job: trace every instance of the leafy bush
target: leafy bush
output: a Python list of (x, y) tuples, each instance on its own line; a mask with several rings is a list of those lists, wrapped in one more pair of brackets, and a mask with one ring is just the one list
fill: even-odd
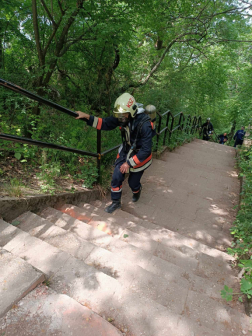
[[(239, 176), (243, 178), (243, 189), (241, 195), (241, 200), (240, 207), (234, 225), (231, 229), (231, 233), (234, 237), (234, 240), (232, 248), (228, 248), (228, 253), (236, 257), (239, 267), (243, 269), (243, 277), (241, 281), (240, 293), (233, 293), (232, 289), (225, 286), (221, 296), (229, 301), (233, 299), (233, 295), (239, 295), (239, 300), (243, 301), (241, 295), (246, 295), (249, 300), (252, 296), (252, 206), (251, 208), (252, 200), (252, 147), (242, 147), (239, 151), (238, 163), (240, 170), (240, 174)], [(252, 136), (250, 136), (251, 140)]]

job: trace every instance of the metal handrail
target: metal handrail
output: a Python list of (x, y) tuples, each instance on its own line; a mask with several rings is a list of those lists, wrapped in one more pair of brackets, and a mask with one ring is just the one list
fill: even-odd
[[(165, 131), (163, 145), (165, 145), (167, 137), (167, 132), (169, 132), (168, 142), (170, 140), (172, 133), (179, 129), (188, 133), (192, 133), (192, 135), (195, 131), (200, 131), (201, 121), (201, 117), (193, 117), (193, 124), (191, 128), (192, 119), (190, 115), (186, 117), (182, 111), (173, 116), (173, 115), (169, 109), (162, 114), (157, 111), (157, 116), (159, 117), (157, 130), (156, 135), (157, 138), (156, 143), (156, 150), (158, 147), (160, 136)], [(37, 140), (25, 138), (3, 133), (0, 133), (0, 139), (32, 145), (35, 145), (41, 147), (54, 149), (95, 157), (97, 158), (97, 163), (98, 175), (100, 179), (101, 167), (101, 163), (102, 157), (111, 152), (119, 148), (120, 145), (115, 146), (107, 150), (102, 152), (101, 147), (101, 130), (97, 130), (97, 153), (89, 152), (59, 145), (45, 142)], [(47, 105), (69, 115), (73, 117), (77, 117), (79, 115), (77, 113), (42, 97), (26, 90), (14, 84), (4, 80), (0, 78), (0, 85), (15, 92), (19, 93), (33, 100)], [(165, 126), (161, 131), (161, 127), (162, 119), (166, 116), (166, 121)], [(179, 116), (178, 126), (173, 127), (175, 119)], [(172, 120), (169, 127), (170, 118)]]
[(218, 142), (218, 137), (215, 131), (213, 129), (213, 133), (215, 136), (215, 142)]
[(58, 110), (67, 114), (74, 117), (78, 117), (78, 114), (75, 112), (62, 106), (55, 103), (40, 96), (33, 93), (5, 80), (1, 78), (0, 79), (0, 86), (2, 86), (8, 89), (17, 93), (19, 93), (33, 100), (47, 105)]
[(31, 145), (35, 145), (39, 147), (54, 149), (59, 150), (66, 151), (89, 156), (97, 157), (100, 156), (96, 153), (89, 152), (73, 148), (55, 144), (51, 143), (49, 143), (37, 140), (30, 139), (28, 138), (11, 135), (10, 134), (0, 133), (0, 139), (1, 139), (14, 142), (27, 144)]
[[(169, 110), (161, 114), (158, 111), (157, 114), (159, 118), (157, 130), (156, 150), (158, 148), (160, 135), (165, 131), (165, 133), (163, 141), (163, 146), (165, 145), (167, 136), (167, 132), (169, 132), (168, 142), (170, 140), (172, 133), (173, 133), (177, 130), (184, 131), (187, 133), (195, 134), (195, 131), (200, 131), (201, 122), (201, 118), (200, 116), (198, 117), (194, 116), (193, 118), (189, 115), (186, 117), (183, 112), (180, 112), (175, 115), (173, 115)], [(162, 118), (167, 114), (165, 127), (161, 130), (161, 128)], [(175, 119), (179, 116), (179, 120), (177, 125), (173, 128)], [(170, 128), (169, 126), (170, 118), (171, 118)], [(184, 125), (185, 122), (185, 126)]]

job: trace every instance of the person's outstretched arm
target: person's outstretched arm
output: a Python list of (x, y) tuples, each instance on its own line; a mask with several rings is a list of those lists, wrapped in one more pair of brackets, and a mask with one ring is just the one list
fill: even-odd
[(112, 130), (116, 128), (119, 124), (118, 119), (112, 116), (105, 118), (99, 118), (80, 111), (76, 111), (76, 114), (77, 112), (79, 116), (74, 119), (84, 119), (87, 123), (87, 125), (91, 126), (99, 130)]

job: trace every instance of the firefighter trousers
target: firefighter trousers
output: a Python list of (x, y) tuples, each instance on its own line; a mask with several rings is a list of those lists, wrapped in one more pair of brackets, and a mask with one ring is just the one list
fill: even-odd
[[(114, 201), (118, 201), (121, 199), (122, 191), (122, 184), (125, 178), (125, 174), (120, 173), (120, 168), (123, 163), (124, 162), (118, 162), (115, 166), (115, 167), (112, 178), (111, 185), (111, 200)], [(139, 171), (141, 172), (130, 172), (128, 180), (128, 183), (133, 193), (136, 193), (140, 191), (141, 185), (140, 181), (144, 171)]]

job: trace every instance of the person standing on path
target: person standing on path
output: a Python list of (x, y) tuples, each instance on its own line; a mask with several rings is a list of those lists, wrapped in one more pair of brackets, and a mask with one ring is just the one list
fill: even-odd
[(242, 125), (241, 130), (239, 130), (235, 133), (234, 138), (235, 142), (234, 147), (236, 147), (238, 145), (242, 145), (243, 143), (244, 137), (246, 133), (245, 130), (244, 125), (243, 127)]
[(212, 123), (210, 122), (210, 118), (207, 118), (207, 121), (202, 125), (203, 135), (203, 140), (204, 140), (208, 141), (210, 138), (210, 136), (209, 136), (212, 132), (214, 128), (213, 127)]
[(142, 108), (138, 108), (137, 104), (133, 96), (128, 93), (124, 93), (115, 100), (113, 114), (115, 115), (105, 118), (100, 118), (78, 111), (75, 112), (79, 114), (76, 119), (84, 119), (88, 125), (100, 130), (112, 130), (119, 126), (121, 131), (122, 141), (123, 142), (119, 149), (111, 182), (111, 197), (112, 203), (104, 210), (110, 214), (121, 207), (122, 183), (125, 177), (125, 174), (129, 172), (128, 183), (133, 193), (132, 200), (133, 202), (137, 202), (140, 197), (142, 187), (140, 181), (144, 171), (146, 169), (152, 164), (152, 155), (151, 151), (152, 145), (152, 137), (154, 134), (154, 127), (149, 116), (144, 113), (146, 111)]

